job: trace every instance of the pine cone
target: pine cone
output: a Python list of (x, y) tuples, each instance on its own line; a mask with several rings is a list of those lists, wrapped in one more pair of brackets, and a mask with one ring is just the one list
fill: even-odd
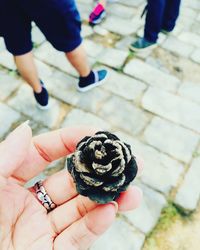
[(87, 136), (80, 141), (77, 146), (77, 150), (68, 159), (68, 169), (74, 179), (78, 193), (82, 195), (87, 196), (91, 199), (99, 203), (104, 204), (114, 200), (118, 197), (122, 191), (125, 191), (130, 183), (135, 177), (137, 173), (137, 165), (134, 157), (131, 152), (131, 149), (129, 145), (120, 141), (118, 137), (108, 132), (97, 132), (94, 136), (90, 137)]

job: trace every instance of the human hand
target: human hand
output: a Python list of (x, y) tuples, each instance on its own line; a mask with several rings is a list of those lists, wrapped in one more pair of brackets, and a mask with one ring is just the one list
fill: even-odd
[[(92, 201), (87, 198), (77, 194), (74, 182), (67, 170), (63, 170), (47, 178), (43, 183), (43, 185), (54, 203), (57, 204), (57, 208), (47, 214), (47, 211), (38, 200), (33, 188), (27, 189), (23, 187), (26, 182), (43, 171), (46, 166), (51, 162), (62, 157), (66, 156), (74, 151), (78, 142), (87, 135), (93, 135), (97, 130), (85, 127), (66, 128), (37, 136), (33, 138), (31, 130), (27, 123), (24, 123), (9, 135), (6, 140), (0, 144), (0, 241), (0, 250), (49, 250), (53, 249), (58, 250), (87, 250), (95, 240), (110, 227), (115, 218), (117, 211), (125, 211), (136, 208), (139, 204), (141, 199), (141, 191), (136, 187), (130, 187), (126, 192), (122, 193), (116, 202), (111, 203), (104, 205), (100, 205)], [(139, 169), (142, 164), (138, 161)]]

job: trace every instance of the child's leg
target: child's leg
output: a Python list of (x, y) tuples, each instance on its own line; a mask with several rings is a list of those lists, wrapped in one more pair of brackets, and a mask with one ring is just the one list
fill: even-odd
[(163, 17), (166, 3), (166, 0), (148, 0), (148, 6), (146, 19), (144, 37), (150, 42), (156, 42), (158, 38), (158, 35), (161, 30), (163, 21)]
[(23, 55), (18, 56), (14, 56), (15, 62), (18, 69), (21, 75), (28, 84), (33, 88), (34, 92), (39, 93), (43, 90), (42, 89), (39, 78), (35, 63), (34, 62), (32, 51)]
[(78, 72), (81, 77), (83, 77), (88, 76), (90, 72), (90, 68), (88, 62), (86, 52), (82, 44), (81, 45), (77, 47), (77, 48), (70, 52), (66, 53), (65, 52), (66, 56), (72, 65)]
[(3, 32), (2, 36), (3, 35), (7, 49), (14, 57), (16, 65), (19, 71), (22, 76), (34, 90), (36, 92), (41, 92), (41, 87), (36, 68), (33, 60), (32, 51), (33, 45), (32, 47), (31, 34), (31, 20), (29, 16), (27, 16), (19, 6), (16, 1), (7, 1), (3, 2), (5, 3), (1, 7), (1, 13), (0, 11)]
[(82, 46), (81, 29), (81, 21), (80, 16), (75, 4), (74, 0), (53, 1), (49, 1), (29, 0), (31, 1), (20, 0), (21, 8), (24, 8), (28, 15), (32, 16), (35, 22), (41, 30), (48, 40), (56, 49), (65, 53), (70, 62), (75, 68), (81, 76), (87, 76), (91, 71), (88, 63), (86, 53), (84, 47)]
[(167, 0), (165, 9), (163, 22), (162, 27), (164, 30), (171, 31), (174, 29), (176, 22), (177, 19), (179, 15), (180, 6), (181, 2), (181, 0)]
[(21, 8), (24, 9), (28, 16), (32, 16), (33, 20), (43, 33), (46, 37), (49, 42), (58, 50), (64, 52), (71, 63), (80, 74), (78, 85), (80, 91), (85, 91), (90, 89), (103, 83), (106, 78), (107, 74), (107, 70), (92, 71), (89, 66), (85, 50), (82, 45), (81, 30), (81, 19), (74, 0), (51, 1), (45, 0), (46, 1), (34, 0), (27, 1), (25, 0), (18, 0), (21, 4)]
[(34, 96), (36, 100), (37, 104), (37, 106), (41, 109), (48, 109), (48, 102), (49, 98), (47, 89), (45, 88), (44, 83), (40, 81), (36, 67), (34, 61), (32, 52), (29, 52), (22, 55), (14, 56), (15, 62), (19, 71), (21, 75), (29, 85), (33, 88), (34, 92)]

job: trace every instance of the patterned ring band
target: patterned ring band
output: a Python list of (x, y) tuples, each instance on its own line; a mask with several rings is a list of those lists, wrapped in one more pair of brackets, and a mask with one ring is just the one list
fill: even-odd
[(57, 207), (55, 203), (53, 203), (51, 199), (47, 193), (42, 183), (42, 181), (38, 181), (34, 186), (34, 189), (36, 193), (38, 199), (47, 210), (49, 212), (51, 211)]

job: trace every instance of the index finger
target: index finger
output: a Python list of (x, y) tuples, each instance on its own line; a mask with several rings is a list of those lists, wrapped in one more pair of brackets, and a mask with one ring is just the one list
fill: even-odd
[(13, 177), (20, 181), (23, 184), (29, 180), (37, 175), (45, 169), (45, 167), (53, 161), (66, 156), (71, 153), (75, 151), (77, 143), (84, 137), (93, 135), (99, 130), (93, 127), (85, 126), (80, 126), (78, 127), (69, 127), (39, 135), (33, 138), (29, 150), (25, 159), (19, 168), (14, 172)]

